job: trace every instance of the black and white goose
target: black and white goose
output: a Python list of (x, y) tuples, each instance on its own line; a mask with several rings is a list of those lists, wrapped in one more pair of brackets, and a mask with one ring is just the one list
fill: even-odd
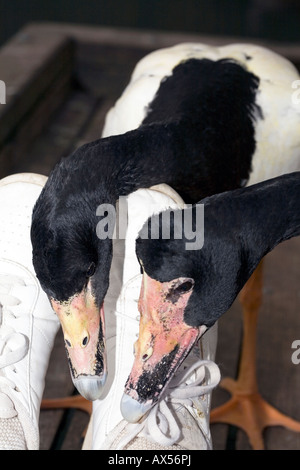
[(147, 56), (137, 65), (130, 83), (113, 109), (109, 113), (102, 138), (81, 147), (54, 168), (34, 208), (31, 233), (33, 249), (33, 262), (38, 278), (62, 324), (73, 382), (83, 396), (91, 400), (99, 398), (106, 377), (105, 336), (103, 302), (108, 286), (113, 244), (110, 238), (102, 239), (97, 236), (96, 227), (101, 218), (96, 211), (100, 204), (115, 205), (120, 195), (126, 195), (139, 188), (166, 182), (177, 191), (187, 203), (195, 203), (205, 197), (255, 183), (285, 173), (297, 170), (300, 165), (300, 112), (291, 100), (291, 83), (300, 77), (290, 62), (274, 53), (258, 46), (237, 44), (216, 48), (201, 44), (182, 44), (177, 46), (157, 51)]
[[(188, 353), (198, 338), (209, 328), (227, 311), (264, 256), (284, 240), (300, 235), (300, 171), (265, 181), (248, 187), (226, 192), (206, 198), (198, 203), (204, 204), (204, 224), (198, 225), (194, 206), (183, 210), (165, 211), (163, 219), (160, 214), (151, 217), (142, 230), (143, 235), (136, 240), (136, 254), (143, 268), (143, 277), (139, 305), (141, 316), (139, 338), (135, 345), (135, 359), (132, 370), (127, 382), (121, 406), (124, 417), (129, 421), (135, 422), (158, 401), (171, 377)], [(204, 227), (204, 243), (201, 249), (187, 249), (191, 241), (186, 235), (184, 223), (188, 218), (193, 220), (193, 232), (201, 238)], [(169, 239), (162, 237), (162, 226), (168, 222)], [(153, 231), (160, 234), (160, 238), (150, 239)]]

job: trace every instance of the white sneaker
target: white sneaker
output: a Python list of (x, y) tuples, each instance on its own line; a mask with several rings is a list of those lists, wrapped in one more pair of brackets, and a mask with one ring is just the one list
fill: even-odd
[(123, 420), (110, 432), (100, 449), (116, 450), (212, 450), (212, 442), (209, 423), (210, 417), (211, 391), (218, 385), (220, 378), (220, 372), (218, 366), (212, 361), (199, 359), (201, 346), (201, 339), (189, 355), (171, 381), (166, 390), (164, 396), (139, 423), (129, 423)]
[[(128, 198), (128, 226), (125, 240), (113, 240), (113, 257), (110, 275), (110, 286), (105, 300), (107, 349), (109, 376), (101, 399), (93, 402), (93, 413), (83, 449), (150, 449), (211, 448), (209, 424), (209, 416), (211, 389), (216, 386), (220, 378), (218, 367), (209, 361), (199, 363), (199, 356), (211, 360), (215, 353), (217, 333), (216, 328), (206, 334), (200, 344), (201, 352), (198, 345), (180, 368), (184, 375), (180, 372), (170, 385), (162, 400), (154, 406), (141, 423), (131, 424), (123, 419), (120, 409), (120, 404), (126, 382), (134, 360), (133, 347), (139, 333), (139, 313), (137, 307), (142, 277), (135, 253), (135, 239), (145, 220), (154, 212), (153, 207), (158, 212), (167, 208), (183, 207), (183, 200), (167, 185), (160, 185), (151, 189), (143, 189), (131, 194)], [(205, 368), (210, 376), (210, 385), (206, 384), (208, 376), (203, 374)]]
[(59, 327), (59, 322), (52, 309), (46, 295), (42, 290), (35, 276), (32, 264), (32, 251), (30, 239), (31, 214), (35, 202), (46, 180), (44, 176), (26, 173), (9, 176), (0, 181), (0, 370), (0, 450), (34, 450), (39, 448), (39, 437), (38, 424), (40, 407), (49, 359), (55, 336)]

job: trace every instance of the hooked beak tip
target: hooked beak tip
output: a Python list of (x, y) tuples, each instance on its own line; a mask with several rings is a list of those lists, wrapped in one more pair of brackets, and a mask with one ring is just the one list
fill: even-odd
[(107, 374), (103, 374), (101, 377), (97, 376), (80, 376), (73, 380), (74, 385), (80, 394), (82, 396), (86, 399), (90, 401), (94, 401), (100, 398), (102, 394), (104, 386), (106, 382)]
[(120, 408), (121, 406), (121, 412), (125, 420), (129, 422), (134, 423), (138, 422), (141, 418), (143, 416), (150, 410), (153, 405), (151, 402), (151, 404), (147, 404), (141, 403), (126, 394), (123, 394), (121, 401)]

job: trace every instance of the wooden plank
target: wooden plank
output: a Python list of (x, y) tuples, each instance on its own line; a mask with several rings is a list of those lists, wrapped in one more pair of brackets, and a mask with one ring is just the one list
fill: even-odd
[(29, 149), (35, 139), (39, 136), (53, 114), (65, 99), (70, 92), (70, 80), (66, 76), (64, 81), (60, 79), (52, 85), (51, 89), (46, 94), (44, 100), (39, 100), (37, 104), (19, 124), (14, 130), (13, 136), (9, 140), (5, 142), (0, 151), (0, 177), (3, 177), (9, 173), (14, 173), (19, 168), (23, 166), (25, 161), (31, 158)]
[[(44, 394), (43, 398), (51, 398), (64, 397), (73, 393), (73, 385), (71, 379), (65, 351), (63, 337), (61, 329), (60, 329), (55, 340), (55, 344), (52, 352), (46, 377)], [(63, 415), (63, 410), (41, 410), (39, 422), (40, 440), (40, 450), (48, 450), (51, 446), (58, 427)]]
[(0, 106), (0, 168), (2, 166), (1, 177), (7, 169), (7, 159), (13, 159), (16, 152), (22, 153), (24, 145), (29, 144), (36, 136), (47, 122), (54, 111), (63, 101), (70, 88), (71, 77), (73, 68), (73, 57), (74, 47), (72, 41), (62, 34), (54, 35), (50, 32), (37, 31), (33, 28), (25, 28), (0, 49), (0, 67), (1, 79), (6, 83), (6, 104)]
[(300, 65), (300, 43), (285, 43), (260, 39), (251, 37), (223, 36), (216, 36), (204, 35), (193, 33), (152, 31), (121, 28), (97, 27), (64, 23), (57, 23), (45, 22), (41, 23), (33, 23), (34, 28), (51, 31), (54, 35), (62, 32), (82, 44), (87, 43), (92, 43), (102, 45), (114, 46), (118, 48), (140, 48), (146, 50), (152, 50), (163, 47), (167, 47), (182, 42), (200, 42), (217, 46), (237, 42), (258, 44), (271, 49), (286, 57), (292, 61), (298, 66)]
[(91, 95), (78, 91), (73, 90), (63, 106), (56, 112), (53, 119), (36, 140), (27, 150), (22, 160), (19, 159), (18, 164), (13, 168), (13, 172), (31, 172), (48, 175), (58, 161), (64, 156), (68, 155), (78, 146), (77, 141), (85, 130), (98, 102), (97, 98)]
[(100, 97), (112, 98), (114, 101), (119, 97), (129, 82), (131, 74), (137, 62), (151, 50), (135, 46), (129, 47), (125, 49), (111, 45), (105, 44), (85, 43), (77, 42), (77, 48), (75, 70), (76, 75), (81, 84), (88, 89), (94, 94)]
[(6, 84), (6, 92), (7, 94), (6, 105), (0, 107), (0, 117), (2, 124), (0, 131), (0, 142), (2, 143), (16, 125), (28, 112), (37, 100), (41, 98), (51, 86), (53, 80), (59, 76), (63, 77), (71, 72), (73, 51), (72, 41), (62, 34), (53, 35), (52, 33), (47, 31), (43, 33), (39, 30), (25, 28), (20, 33), (0, 49), (0, 64), (1, 78)]
[[(218, 344), (217, 348), (216, 361), (220, 369), (222, 378), (227, 377), (235, 378), (237, 373), (240, 349), (242, 330), (242, 321), (241, 308), (237, 299), (225, 315), (221, 317), (218, 323)], [(211, 426), (211, 431), (213, 443), (213, 448), (216, 450), (222, 450), (226, 449), (229, 432), (229, 426), (227, 425), (218, 423)], [(227, 401), (229, 398), (229, 393), (219, 386), (212, 392), (212, 408), (219, 406)]]
[(81, 135), (78, 138), (76, 142), (76, 148), (86, 143), (91, 142), (101, 137), (102, 132), (105, 120), (105, 117), (108, 111), (114, 103), (114, 101), (110, 99), (104, 100), (100, 102), (98, 106), (96, 107), (94, 112)]
[(61, 450), (80, 450), (82, 447), (86, 430), (90, 419), (88, 414), (82, 411), (78, 410), (73, 410), (70, 425), (67, 430), (64, 440), (61, 447)]

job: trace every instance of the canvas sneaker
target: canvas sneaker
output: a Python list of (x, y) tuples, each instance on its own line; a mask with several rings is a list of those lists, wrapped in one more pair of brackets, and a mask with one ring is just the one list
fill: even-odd
[(0, 181), (0, 345), (0, 450), (37, 450), (39, 446), (39, 434), (38, 427), (40, 407), (48, 364), (59, 322), (53, 311), (46, 295), (42, 290), (34, 273), (32, 262), (32, 251), (30, 237), (31, 216), (33, 207), (46, 181), (45, 176), (27, 173), (8, 176)]
[(182, 199), (168, 185), (159, 185), (149, 189), (140, 189), (127, 197), (128, 222), (125, 240), (113, 239), (113, 257), (110, 275), (110, 286), (105, 299), (107, 351), (109, 373), (102, 398), (93, 402), (93, 411), (83, 447), (84, 450), (93, 449), (211, 449), (211, 438), (209, 426), (209, 416), (212, 390), (218, 383), (220, 379), (219, 367), (213, 362), (217, 343), (217, 325), (208, 331), (196, 345), (170, 383), (163, 397), (139, 423), (129, 423), (123, 419), (120, 409), (120, 404), (124, 391), (124, 387), (134, 361), (133, 346), (139, 333), (139, 319), (138, 302), (142, 277), (135, 253), (135, 240), (144, 222), (154, 213), (170, 208), (185, 207)]

